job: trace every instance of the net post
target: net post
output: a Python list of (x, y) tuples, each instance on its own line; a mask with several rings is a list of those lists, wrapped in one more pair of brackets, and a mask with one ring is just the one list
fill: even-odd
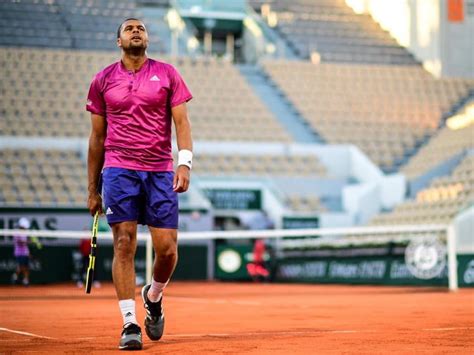
[(447, 237), (448, 271), (448, 275), (449, 291), (457, 291), (458, 289), (457, 261), (456, 248), (456, 233), (454, 225), (450, 224), (447, 229)]
[(152, 277), (153, 253), (152, 242), (151, 237), (146, 239), (146, 279), (145, 284), (151, 282)]
[(207, 279), (210, 281), (214, 280), (215, 274), (215, 264), (216, 260), (215, 259), (216, 255), (215, 248), (215, 240), (210, 238), (207, 244)]

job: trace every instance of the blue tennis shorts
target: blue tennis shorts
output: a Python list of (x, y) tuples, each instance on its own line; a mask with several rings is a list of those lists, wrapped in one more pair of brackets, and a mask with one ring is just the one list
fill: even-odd
[(158, 172), (138, 171), (122, 168), (109, 167), (104, 169), (102, 174), (103, 196), (105, 207), (105, 213), (109, 224), (117, 223), (127, 221), (136, 221), (141, 224), (159, 228), (164, 228), (177, 229), (179, 211), (177, 194), (173, 189), (173, 184), (174, 172)]
[(29, 256), (16, 256), (16, 259), (18, 266), (28, 267), (29, 265)]

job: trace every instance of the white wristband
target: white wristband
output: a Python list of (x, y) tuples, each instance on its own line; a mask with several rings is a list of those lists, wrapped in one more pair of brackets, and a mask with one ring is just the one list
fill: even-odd
[(180, 150), (178, 154), (178, 166), (183, 165), (187, 166), (190, 169), (192, 169), (192, 162), (193, 154), (190, 150), (182, 149), (184, 150)]

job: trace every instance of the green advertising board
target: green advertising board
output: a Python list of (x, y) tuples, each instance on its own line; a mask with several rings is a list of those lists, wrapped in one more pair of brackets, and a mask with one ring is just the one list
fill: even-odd
[(364, 284), (407, 285), (448, 286), (447, 272), (447, 268), (438, 276), (432, 279), (426, 280), (417, 278), (411, 274), (406, 265), (403, 257), (399, 256), (382, 256), (380, 257), (363, 257), (341, 258), (299, 259), (290, 259), (279, 262), (276, 278), (277, 281), (292, 282), (331, 283)]
[[(286, 257), (281, 257), (268, 262), (269, 270), (275, 270), (274, 280), (278, 282), (324, 283), (361, 284), (398, 285), (429, 286), (448, 286), (448, 271), (445, 265), (438, 276), (427, 279), (423, 279), (415, 277), (405, 262), (405, 246), (385, 245), (387, 246), (371, 246), (360, 248), (331, 248), (305, 251), (297, 250), (286, 253)], [(216, 247), (216, 278), (220, 280), (250, 280), (246, 267), (248, 263), (252, 261), (252, 244), (247, 245), (230, 245)], [(474, 255), (458, 255), (458, 278), (460, 287), (474, 287)]]
[(458, 282), (460, 287), (474, 287), (474, 254), (462, 254), (458, 256), (457, 260), (458, 262)]
[(252, 246), (250, 242), (248, 245), (234, 245), (230, 246), (226, 245), (216, 247), (216, 254), (215, 277), (220, 280), (249, 280), (251, 279), (247, 271), (247, 265), (252, 259)]
[(319, 228), (319, 217), (317, 216), (307, 216), (309, 217), (303, 216), (284, 216), (282, 221), (282, 225), (283, 229), (300, 229)]
[(260, 210), (262, 207), (262, 198), (261, 191), (257, 189), (206, 189), (203, 191), (215, 209), (232, 210)]

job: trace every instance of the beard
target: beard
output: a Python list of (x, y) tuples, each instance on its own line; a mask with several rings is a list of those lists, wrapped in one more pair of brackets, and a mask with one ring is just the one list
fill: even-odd
[(147, 45), (143, 39), (140, 43), (133, 43), (133, 41), (130, 41), (127, 46), (122, 45), (122, 50), (129, 55), (134, 56), (141, 56), (145, 54), (147, 47)]

